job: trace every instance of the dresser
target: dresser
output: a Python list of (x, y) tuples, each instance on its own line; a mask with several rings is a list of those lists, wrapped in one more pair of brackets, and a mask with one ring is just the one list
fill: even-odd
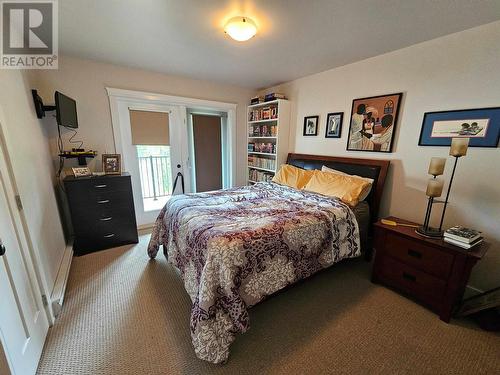
[[(415, 228), (399, 226), (390, 226), (377, 222), (374, 226), (374, 245), (375, 257), (371, 281), (389, 286), (401, 292), (427, 306), (438, 314), (441, 320), (449, 322), (455, 307), (461, 302), (472, 268), (485, 254), (488, 247), (488, 243), (483, 243), (469, 250), (465, 250), (445, 242), (441, 239), (429, 239), (422, 237), (415, 233)], [(395, 217), (387, 218), (400, 223), (415, 224)]]
[(64, 179), (64, 185), (69, 206), (74, 235), (73, 249), (76, 256), (125, 244), (138, 243), (138, 236), (133, 199), (130, 175), (125, 173), (120, 175), (109, 175), (93, 177), (79, 177), (69, 176)]

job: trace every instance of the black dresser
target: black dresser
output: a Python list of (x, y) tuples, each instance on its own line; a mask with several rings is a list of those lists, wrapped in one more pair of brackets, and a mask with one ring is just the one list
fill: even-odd
[(75, 255), (81, 255), (125, 244), (138, 243), (138, 237), (130, 175), (125, 173), (120, 175), (109, 175), (93, 177), (79, 177), (69, 176), (64, 179), (64, 184), (70, 210), (74, 236), (73, 248)]

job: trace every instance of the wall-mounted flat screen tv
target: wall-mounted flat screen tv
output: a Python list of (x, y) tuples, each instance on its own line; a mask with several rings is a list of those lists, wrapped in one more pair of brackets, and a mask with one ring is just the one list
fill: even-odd
[(55, 97), (56, 117), (58, 125), (71, 128), (78, 128), (78, 122), (76, 106), (76, 101), (57, 91), (55, 93)]

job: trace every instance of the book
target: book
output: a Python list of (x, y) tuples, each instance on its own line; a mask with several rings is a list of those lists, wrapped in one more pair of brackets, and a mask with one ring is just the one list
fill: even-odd
[(445, 231), (444, 236), (455, 240), (467, 243), (471, 243), (481, 236), (481, 232), (476, 230), (460, 226), (455, 226), (450, 228)]
[(265, 101), (271, 101), (277, 99), (285, 99), (285, 95), (280, 93), (270, 93), (265, 95)]
[(480, 237), (471, 243), (463, 243), (465, 242), (455, 240), (450, 238), (444, 237), (444, 242), (446, 242), (462, 248), (467, 250), (483, 242), (483, 238), (481, 237)]

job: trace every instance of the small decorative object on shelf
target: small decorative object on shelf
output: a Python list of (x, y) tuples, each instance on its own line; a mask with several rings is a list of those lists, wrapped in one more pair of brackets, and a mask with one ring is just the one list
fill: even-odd
[(248, 136), (247, 149), (248, 162), (247, 164), (248, 184), (263, 181), (270, 181), (273, 177), (280, 165), (286, 162), (288, 147), (290, 105), (288, 101), (280, 98), (275, 97), (274, 100), (254, 103), (248, 106), (248, 117), (247, 132)]
[[(439, 238), (443, 236), (442, 227), (447, 206), (454, 176), (456, 169), (458, 158), (466, 155), (469, 142), (469, 138), (465, 137), (461, 137), (452, 139), (449, 155), (455, 157), (455, 160), (445, 200), (443, 201), (434, 201), (434, 198), (440, 197), (443, 189), (443, 182), (435, 177), (443, 174), (446, 161), (446, 158), (432, 158), (429, 167), (428, 173), (434, 176), (429, 181), (427, 187), (426, 194), (429, 198), (423, 226), (417, 229), (416, 232), (422, 236), (434, 238)], [(443, 203), (443, 208), (440, 221), (439, 228), (433, 228), (429, 226), (430, 216), (431, 216), (432, 206), (435, 203)]]
[(88, 167), (73, 167), (72, 170), (75, 177), (85, 177), (93, 175)]

